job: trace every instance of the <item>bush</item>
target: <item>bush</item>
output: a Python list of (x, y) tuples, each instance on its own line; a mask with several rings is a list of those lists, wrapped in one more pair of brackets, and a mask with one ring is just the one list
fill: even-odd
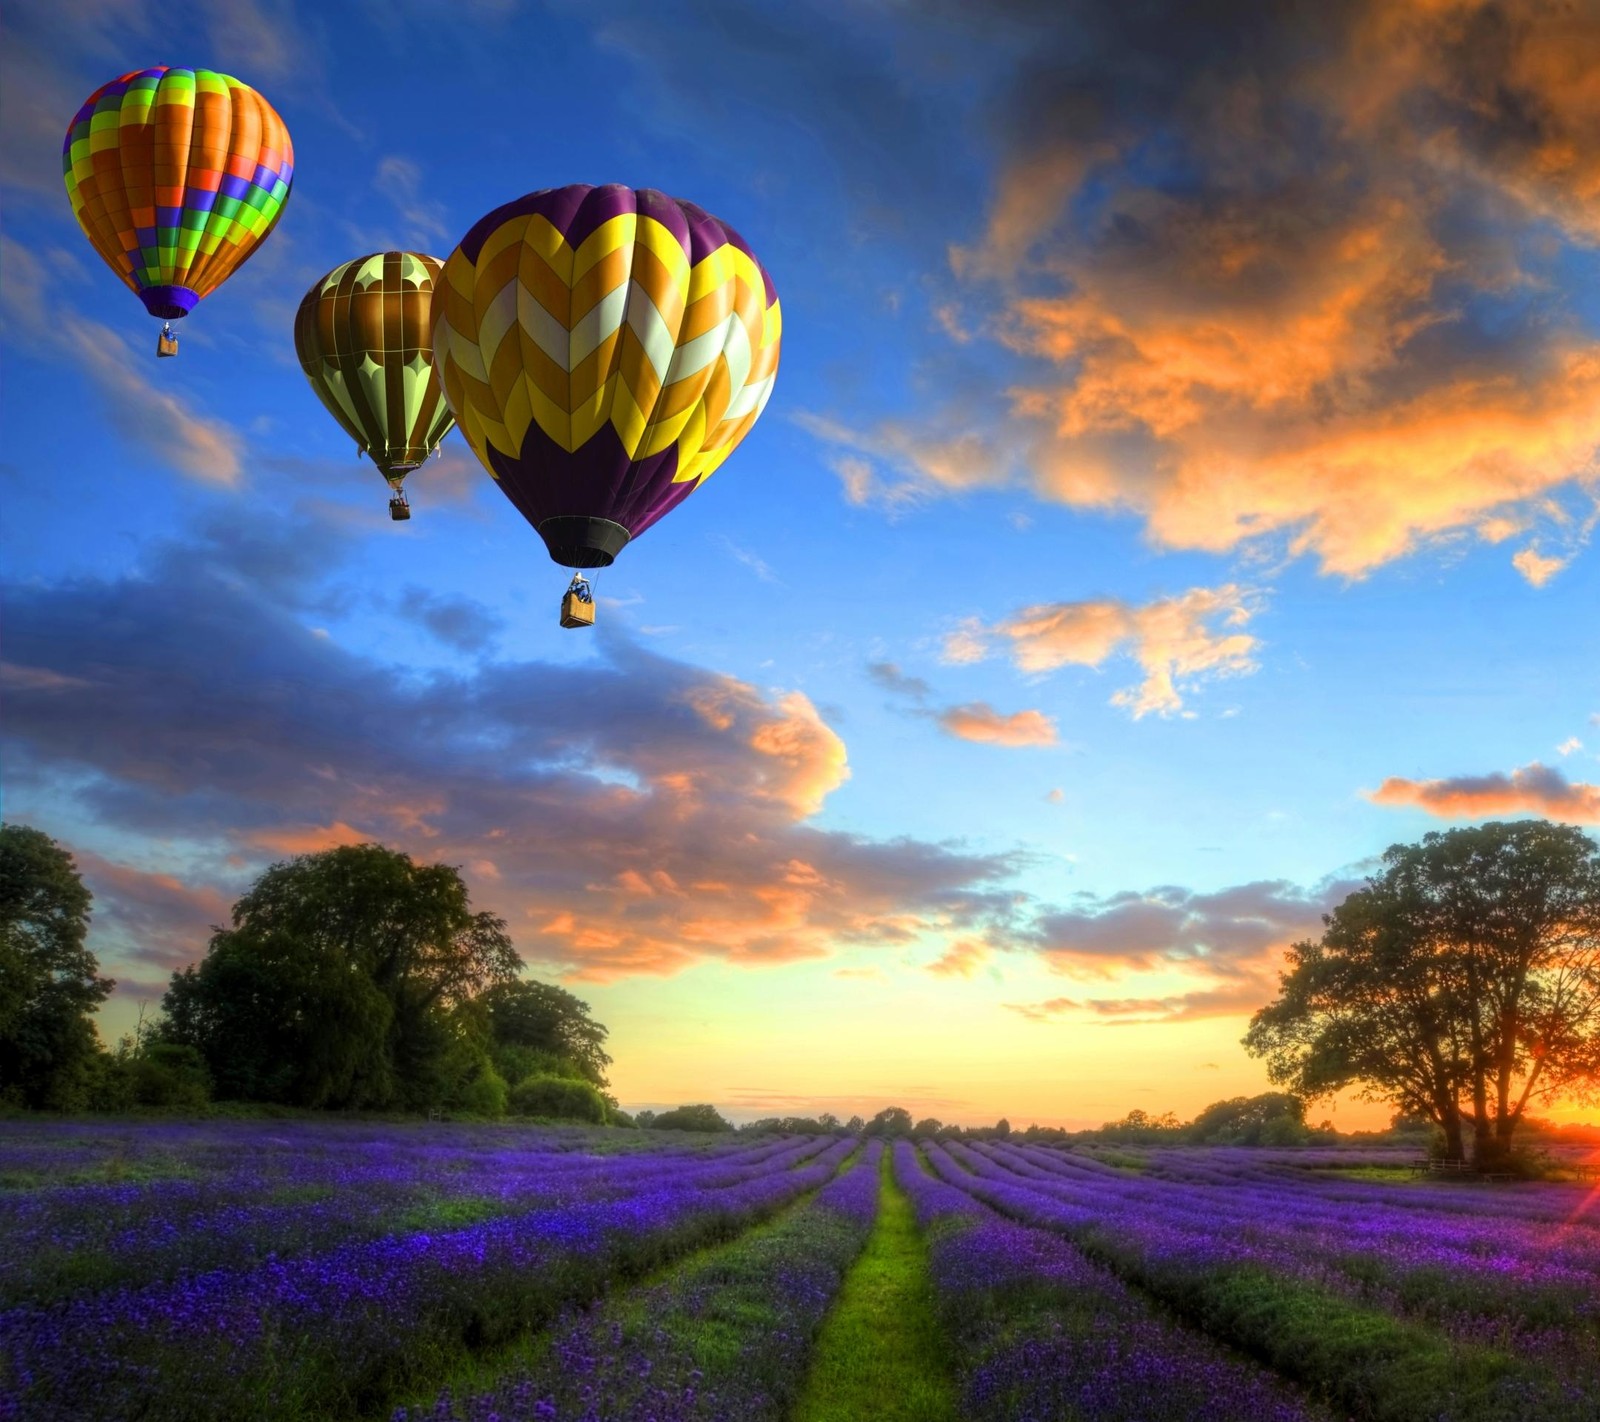
[(602, 1124), (607, 1120), (608, 1107), (598, 1090), (588, 1083), (558, 1076), (536, 1075), (520, 1081), (509, 1093), (510, 1110), (516, 1115), (537, 1116)]
[(487, 1063), (457, 1091), (457, 1108), (474, 1116), (497, 1119), (506, 1115), (509, 1093), (506, 1081)]
[[(655, 1116), (649, 1124), (651, 1129), (662, 1129), (706, 1132), (731, 1132), (736, 1128), (718, 1113), (714, 1106), (708, 1103), (682, 1106)], [(644, 1125), (641, 1113), (640, 1123)]]
[(156, 1041), (148, 1045), (128, 1063), (132, 1099), (136, 1105), (177, 1111), (204, 1111), (210, 1102), (211, 1080), (204, 1058), (195, 1047)]

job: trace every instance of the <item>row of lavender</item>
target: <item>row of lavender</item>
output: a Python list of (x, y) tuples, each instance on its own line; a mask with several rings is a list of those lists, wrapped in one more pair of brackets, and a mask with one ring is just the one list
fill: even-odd
[(663, 1279), (562, 1319), (532, 1350), (534, 1355), (509, 1367), (490, 1385), (459, 1393), (447, 1389), (430, 1404), (395, 1411), (392, 1422), (704, 1422), (782, 1422), (793, 1413), (822, 1321), (876, 1220), (882, 1141), (869, 1140), (841, 1174), (800, 1207), (716, 1250), (692, 1257)]
[(1324, 1414), (1266, 1371), (1225, 1353), (1208, 1340), (1159, 1316), (1145, 1300), (1064, 1240), (1044, 1230), (1021, 1225), (988, 1207), (958, 1184), (929, 1175), (909, 1141), (895, 1145), (894, 1171), (929, 1236), (931, 1273), (941, 1316), (955, 1348), (964, 1413), (976, 1422), (1042, 1422), (1043, 1418), (1095, 1419), (1099, 1422), (1307, 1422)]
[[(338, 1192), (294, 1207), (260, 1202), (248, 1168), (214, 1189), (237, 1192), (231, 1201), (150, 1184), (136, 1200), (111, 1198), (120, 1187), (74, 1187), (37, 1193), (28, 1228), (41, 1233), (52, 1222), (78, 1240), (96, 1233), (85, 1213), (126, 1211), (128, 1238), (98, 1236), (112, 1255), (130, 1263), (147, 1257), (163, 1227), (187, 1267), (63, 1297), (24, 1300), (0, 1311), (0, 1412), (35, 1418), (261, 1418), (360, 1413), (424, 1379), (441, 1377), (464, 1352), (516, 1336), (627, 1277), (742, 1230), (831, 1179), (857, 1142), (807, 1138), (706, 1150), (666, 1149), (605, 1158), (543, 1149), (536, 1137), (526, 1168), (496, 1196), (496, 1174), (471, 1149), (418, 1172), (415, 1159), (388, 1175), (382, 1160), (311, 1162), (308, 1172), (338, 1171)], [(385, 1204), (370, 1210), (363, 1197), (383, 1198), (385, 1186), (436, 1190), (446, 1179), (498, 1205), (491, 1217), (454, 1228), (382, 1232)], [(217, 1258), (204, 1268), (192, 1265), (210, 1249)], [(162, 1218), (169, 1192), (175, 1214)]]
[(1306, 1171), (1293, 1182), (1251, 1163), (1220, 1157), (1192, 1159), (1187, 1180), (1134, 1176), (1080, 1155), (997, 1144), (973, 1146), (928, 1147), (927, 1160), (943, 1181), (1014, 1220), (1055, 1231), (1134, 1283), (1358, 1415), (1399, 1418), (1594, 1418), (1600, 1415), (1600, 1235), (1587, 1192), (1576, 1186), (1516, 1186), (1496, 1194), (1489, 1210), (1480, 1187), (1410, 1187), (1321, 1179)]

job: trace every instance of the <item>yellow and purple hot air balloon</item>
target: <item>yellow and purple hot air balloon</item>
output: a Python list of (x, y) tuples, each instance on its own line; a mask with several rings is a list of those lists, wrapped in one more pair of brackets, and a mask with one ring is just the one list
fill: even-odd
[[(96, 90), (82, 106), (67, 133), (62, 155), (67, 191), (79, 223), (103, 259), (140, 298), (151, 315), (168, 322), (185, 316), (249, 257), (277, 223), (293, 180), (293, 150), (284, 122), (260, 94), (233, 77), (208, 70), (155, 67), (127, 73)], [(177, 346), (166, 326), (157, 353), (174, 354)]]
[[(506, 496), (541, 535), (554, 562), (579, 570), (608, 566), (624, 547), (684, 500), (742, 441), (770, 398), (779, 359), (782, 313), (772, 280), (740, 235), (698, 207), (649, 189), (576, 185), (531, 193), (488, 214), (471, 229), (447, 259), (432, 300), (434, 367), (461, 432)], [(593, 621), (580, 574), (564, 606), (564, 623)]]

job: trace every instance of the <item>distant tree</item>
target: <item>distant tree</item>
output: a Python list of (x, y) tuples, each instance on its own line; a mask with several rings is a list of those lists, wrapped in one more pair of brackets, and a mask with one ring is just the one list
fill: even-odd
[(1187, 1134), (1195, 1143), (1217, 1145), (1278, 1146), (1305, 1144), (1312, 1138), (1305, 1121), (1305, 1103), (1290, 1093), (1274, 1092), (1251, 1097), (1239, 1097), (1214, 1103), (1203, 1110), (1189, 1126)]
[(1011, 1133), (1011, 1126), (1007, 1118), (1002, 1118), (997, 1122), (993, 1132), (994, 1136), (999, 1139), (1007, 1139)]
[(684, 1105), (659, 1114), (648, 1123), (651, 1129), (711, 1132), (731, 1132), (736, 1128), (710, 1104)]
[(916, 1123), (912, 1128), (911, 1133), (914, 1138), (932, 1138), (937, 1136), (944, 1130), (943, 1123), (935, 1118), (928, 1117)]
[(422, 1109), (453, 1104), (452, 1097), (486, 1082), (484, 1049), (463, 1012), (471, 996), (514, 977), (520, 965), (500, 918), (470, 909), (467, 887), (450, 865), (417, 865), (406, 855), (370, 843), (303, 856), (268, 869), (232, 910), (233, 927), (215, 931), (204, 961), (175, 975), (164, 1002), (163, 1038), (199, 1049), (222, 1097), (279, 1101), (308, 1106)]
[(1088, 1138), (1123, 1144), (1156, 1144), (1178, 1140), (1185, 1128), (1170, 1111), (1154, 1117), (1141, 1109), (1133, 1109), (1120, 1121), (1108, 1123), (1097, 1130), (1086, 1134)]
[(514, 1082), (534, 1073), (575, 1074), (599, 1089), (607, 1086), (606, 1069), (613, 1061), (603, 1048), (609, 1031), (590, 1017), (588, 1005), (560, 986), (517, 979), (493, 984), (476, 999), (486, 1019), (492, 1041), (491, 1052), (501, 1075)]
[(886, 1108), (875, 1115), (865, 1128), (866, 1134), (893, 1137), (905, 1137), (911, 1134), (913, 1123), (910, 1113), (902, 1107), (895, 1106)]
[(633, 1121), (635, 1126), (642, 1129), (652, 1128), (657, 1118), (657, 1113), (650, 1109), (642, 1109), (634, 1114)]
[(858, 1113), (850, 1117), (845, 1126), (846, 1133), (858, 1135), (864, 1131), (866, 1123)]
[(85, 1105), (101, 1050), (92, 1015), (114, 988), (114, 982), (99, 976), (97, 957), (85, 947), (91, 900), (69, 852), (46, 834), (24, 825), (0, 825), (0, 1097), (34, 1108), (75, 1109)]
[(823, 1112), (816, 1118), (819, 1129), (824, 1132), (839, 1132), (842, 1128), (841, 1123), (838, 1117), (831, 1113)]
[(1347, 1087), (1433, 1121), (1443, 1133), (1448, 1157), (1464, 1159), (1466, 1132), (1471, 1129), (1474, 1159), (1485, 1165), (1505, 1155), (1530, 1104), (1560, 1092), (1593, 1100), (1600, 1080), (1600, 848), (1577, 828), (1525, 820), (1429, 834), (1419, 844), (1393, 846), (1384, 857), (1384, 869), (1325, 918), (1322, 939), (1293, 945), (1277, 1000), (1256, 1014), (1244, 1045), (1266, 1059), (1271, 1079), (1309, 1101)]

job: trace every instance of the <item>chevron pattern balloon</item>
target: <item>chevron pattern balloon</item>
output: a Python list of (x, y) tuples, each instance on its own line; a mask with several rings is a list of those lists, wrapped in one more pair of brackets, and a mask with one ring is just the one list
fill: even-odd
[(733, 452), (770, 399), (779, 359), (782, 314), (772, 280), (740, 235), (699, 208), (652, 190), (577, 185), (531, 193), (488, 214), (473, 227), (447, 260), (433, 304), (433, 353), (445, 396), (469, 445), (521, 513), (540, 531), (555, 561), (574, 567), (605, 567), (623, 547), (682, 501)]
[(235, 78), (211, 70), (158, 67), (127, 73), (94, 91), (75, 116), (63, 146), (64, 179), (75, 215), (99, 254), (156, 317), (169, 320), (184, 316), (252, 254), (280, 217), (293, 180), (293, 150), (282, 119), (260, 94)]
[(391, 251), (366, 255), (338, 266), (307, 290), (295, 319), (295, 343), (301, 366), (318, 398), (396, 490), (407, 472), (423, 463), (454, 423), (435, 374), (431, 343), (431, 305), (442, 262), (422, 253)]

